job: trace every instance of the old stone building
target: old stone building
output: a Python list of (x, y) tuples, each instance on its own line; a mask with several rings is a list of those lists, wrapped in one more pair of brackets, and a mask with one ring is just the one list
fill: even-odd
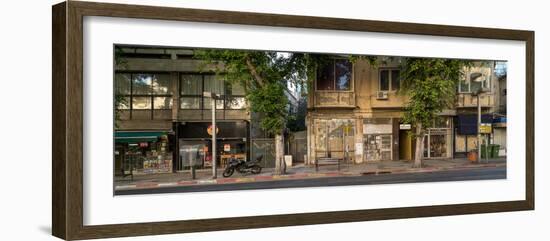
[[(375, 66), (364, 60), (359, 60), (353, 63), (345, 56), (333, 59), (331, 63), (318, 70), (308, 97), (307, 131), (308, 141), (308, 163), (313, 164), (316, 160), (324, 158), (340, 159), (350, 163), (360, 163), (370, 161), (397, 160), (412, 160), (414, 152), (414, 139), (410, 134), (412, 127), (402, 122), (403, 112), (407, 102), (407, 97), (400, 93), (400, 58), (390, 58)], [(480, 84), (490, 91), (479, 96), (484, 122), (492, 123), (496, 107), (505, 105), (501, 95), (495, 94), (504, 84), (495, 77), (494, 62), (489, 62), (467, 70), (465, 76), (457, 88), (456, 108), (444, 110), (426, 135), (424, 158), (452, 158), (457, 154), (463, 154), (477, 146), (477, 96), (473, 93), (480, 83), (471, 81), (472, 76), (477, 77), (481, 75), (484, 79)], [(472, 123), (474, 134), (470, 129)]]

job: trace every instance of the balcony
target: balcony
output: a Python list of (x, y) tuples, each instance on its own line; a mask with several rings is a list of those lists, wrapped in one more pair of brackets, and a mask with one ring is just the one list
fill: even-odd
[(314, 107), (317, 108), (356, 108), (355, 97), (355, 93), (348, 91), (316, 91), (314, 97)]
[[(456, 107), (459, 108), (470, 108), (477, 107), (477, 96), (473, 95), (469, 93), (458, 93), (457, 96)], [(487, 108), (494, 107), (495, 105), (495, 98), (493, 93), (487, 93), (485, 94), (481, 94), (480, 99), (480, 103), (481, 107), (485, 107)]]

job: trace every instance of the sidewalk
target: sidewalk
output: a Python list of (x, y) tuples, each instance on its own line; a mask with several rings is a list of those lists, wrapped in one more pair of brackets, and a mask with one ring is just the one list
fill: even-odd
[(263, 168), (261, 174), (242, 174), (235, 172), (230, 178), (225, 178), (221, 175), (224, 169), (218, 169), (218, 179), (212, 179), (212, 169), (206, 169), (196, 170), (196, 179), (192, 180), (190, 171), (174, 173), (134, 175), (133, 178), (129, 176), (125, 177), (115, 176), (115, 190), (142, 189), (181, 186), (222, 184), (251, 182), (314, 178), (322, 178), (340, 176), (381, 175), (385, 174), (433, 172), (453, 170), (476, 169), (488, 167), (502, 167), (506, 166), (506, 158), (489, 159), (488, 161), (483, 160), (479, 163), (472, 163), (464, 158), (456, 159), (430, 160), (423, 160), (423, 166), (420, 168), (412, 168), (412, 162), (408, 161), (388, 161), (372, 162), (361, 164), (341, 164), (339, 172), (336, 165), (320, 165), (317, 173), (314, 165), (306, 166), (302, 164), (290, 167), (287, 167), (286, 175), (273, 175), (274, 168)]

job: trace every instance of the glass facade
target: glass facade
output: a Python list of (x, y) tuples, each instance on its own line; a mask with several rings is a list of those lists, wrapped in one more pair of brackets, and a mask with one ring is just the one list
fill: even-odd
[(172, 107), (173, 86), (170, 80), (170, 74), (162, 73), (115, 73), (115, 104), (118, 110), (126, 110), (130, 112), (130, 118), (135, 117), (150, 119), (156, 119), (162, 117), (153, 115), (153, 110), (170, 110)]
[(206, 74), (202, 75), (196, 74), (180, 74), (180, 109), (202, 109), (207, 110), (211, 109), (211, 103), (212, 99), (208, 97), (203, 97), (203, 92), (212, 92), (220, 95), (220, 99), (216, 99), (216, 109), (221, 110), (225, 109), (234, 110), (245, 109), (246, 107), (245, 93), (242, 85), (236, 83), (231, 84), (222, 77), (211, 74)]

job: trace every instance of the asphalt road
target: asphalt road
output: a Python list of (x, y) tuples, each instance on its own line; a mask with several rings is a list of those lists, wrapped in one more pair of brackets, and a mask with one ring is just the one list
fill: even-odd
[(332, 177), (268, 181), (244, 183), (196, 185), (186, 186), (164, 187), (149, 189), (119, 190), (115, 191), (115, 195), (153, 194), (164, 193), (198, 192), (213, 191), (247, 190), (258, 189), (288, 188), (309, 187), (335, 186), (354, 185), (390, 184), (401, 183), (406, 183), (429, 182), (452, 181), (486, 180), (497, 179), (506, 179), (506, 167), (490, 167), (486, 168), (463, 170), (455, 170), (431, 172), (415, 173), (384, 174), (374, 175), (352, 176)]

